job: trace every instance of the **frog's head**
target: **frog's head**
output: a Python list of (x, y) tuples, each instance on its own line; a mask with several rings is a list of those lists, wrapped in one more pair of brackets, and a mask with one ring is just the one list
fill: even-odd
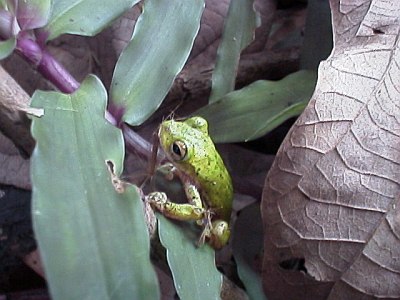
[(200, 150), (204, 142), (208, 143), (209, 136), (208, 135), (208, 124), (206, 120), (200, 117), (193, 117), (182, 121), (168, 120), (163, 122), (160, 126), (158, 136), (159, 134), (160, 143), (169, 160), (176, 163), (184, 163), (194, 157), (193, 153)]

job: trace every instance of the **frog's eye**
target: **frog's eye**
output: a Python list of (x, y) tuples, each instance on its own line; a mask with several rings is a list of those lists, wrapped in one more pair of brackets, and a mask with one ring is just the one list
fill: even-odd
[(174, 160), (179, 161), (184, 159), (186, 155), (187, 151), (187, 148), (184, 142), (180, 141), (176, 141), (172, 143), (171, 148), (171, 155)]

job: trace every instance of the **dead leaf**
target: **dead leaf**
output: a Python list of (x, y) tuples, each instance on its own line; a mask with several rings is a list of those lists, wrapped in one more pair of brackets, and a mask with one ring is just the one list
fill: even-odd
[(26, 154), (30, 154), (33, 150), (34, 144), (33, 138), (31, 137), (29, 127), (30, 123), (29, 121), (23, 112), (29, 109), (30, 98), (17, 82), (3, 69), (0, 64), (0, 131), (6, 136), (11, 139), (18, 148)]
[(44, 267), (43, 265), (40, 257), (40, 253), (38, 249), (36, 249), (23, 257), (23, 260), (25, 263), (27, 265), (32, 269), (39, 275), (44, 278), (45, 278)]
[(31, 187), (29, 171), (30, 164), (28, 159), (24, 159), (21, 154), (18, 150), (10, 140), (0, 133), (0, 183), (7, 185), (13, 185), (13, 186), (25, 189), (30, 189)]
[[(231, 0), (205, 0), (205, 9), (202, 18), (199, 32), (195, 40), (193, 48), (188, 60), (188, 66), (207, 68), (211, 71), (214, 65), (218, 48), (222, 35), (224, 27), (224, 23), (229, 7)], [(241, 53), (250, 60), (252, 54), (263, 52), (265, 55), (265, 50), (268, 37), (275, 14), (276, 9), (276, 5), (275, 1), (269, 0), (254, 0), (254, 7), (261, 19), (261, 25), (256, 29), (254, 41)]]
[(265, 233), (264, 248), (263, 283), (268, 299), (353, 299), (400, 298), (400, 106), (400, 63), (399, 28), (400, 2), (395, 0), (389, 1), (344, 1), (330, 0), (334, 27), (334, 49), (330, 57), (320, 65), (317, 87), (308, 107), (288, 134), (267, 177), (263, 194), (262, 210)]

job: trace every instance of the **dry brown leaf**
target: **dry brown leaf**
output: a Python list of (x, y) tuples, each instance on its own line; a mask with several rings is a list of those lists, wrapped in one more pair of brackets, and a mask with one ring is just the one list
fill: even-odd
[(29, 106), (30, 98), (20, 86), (0, 65), (0, 132), (12, 140), (17, 147), (26, 154), (29, 154), (33, 151), (34, 143), (33, 139), (30, 134), (29, 127), (30, 123), (27, 118), (22, 112), (29, 110)]
[(10, 140), (0, 133), (0, 184), (11, 185), (21, 188), (26, 189), (31, 189), (30, 174), (29, 176), (30, 165), (29, 160), (23, 158), (18, 150)]
[[(220, 43), (223, 34), (224, 24), (228, 11), (231, 0), (205, 0), (205, 9), (201, 20), (201, 24), (199, 32), (195, 40), (192, 51), (187, 62), (191, 67), (202, 68), (203, 71), (209, 69), (210, 74), (215, 62), (218, 47)], [(276, 7), (275, 1), (269, 0), (254, 0), (254, 7), (261, 19), (261, 24), (256, 31), (254, 40), (246, 49), (243, 53), (243, 57), (247, 55), (250, 59), (252, 54), (263, 52), (267, 46), (266, 45), (273, 20), (275, 15)]]
[(23, 257), (23, 260), (27, 266), (28, 265), (32, 269), (39, 275), (44, 278), (45, 278), (44, 267), (41, 259), (39, 250), (37, 249), (36, 249)]
[[(348, 1), (330, 0), (334, 27), (334, 49), (330, 57), (320, 65), (318, 83), (314, 95), (307, 108), (288, 134), (267, 177), (263, 194), (262, 210), (265, 233), (264, 248), (263, 283), (268, 299), (351, 299), (400, 298), (400, 74), (399, 20), (400, 14), (400, 0), (374, 1), (366, 0)], [(290, 263), (298, 263), (296, 268), (289, 268)]]

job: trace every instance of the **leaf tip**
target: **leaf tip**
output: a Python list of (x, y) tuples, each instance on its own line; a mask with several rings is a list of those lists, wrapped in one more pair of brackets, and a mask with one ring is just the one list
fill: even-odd
[(23, 108), (22, 111), (26, 112), (28, 114), (33, 116), (41, 118), (39, 117), (42, 117), (45, 113), (44, 108), (40, 108), (26, 107), (28, 108)]

